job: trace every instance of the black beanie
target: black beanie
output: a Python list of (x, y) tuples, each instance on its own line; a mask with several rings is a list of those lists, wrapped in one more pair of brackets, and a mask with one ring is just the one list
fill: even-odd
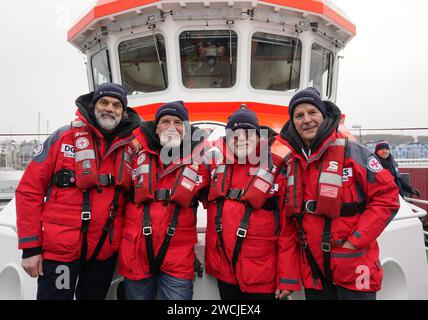
[(314, 106), (322, 113), (324, 118), (325, 118), (326, 112), (326, 108), (322, 100), (321, 99), (320, 94), (317, 89), (312, 87), (309, 87), (305, 89), (298, 92), (294, 95), (290, 101), (289, 106), (289, 115), (292, 120), (295, 109), (299, 104), (306, 103), (312, 104)]
[(226, 129), (230, 129), (234, 131), (240, 128), (249, 129), (256, 129), (258, 133), (259, 131), (260, 133), (260, 127), (258, 121), (257, 116), (254, 112), (250, 110), (245, 108), (243, 108), (236, 110), (228, 119), (228, 121), (226, 125)]
[(126, 110), (127, 106), (127, 95), (126, 91), (123, 86), (120, 85), (115, 83), (106, 83), (99, 85), (94, 92), (92, 100), (92, 104), (95, 105), (96, 103), (101, 97), (108, 96), (116, 98), (120, 100), (122, 104), (124, 110)]
[(377, 142), (375, 148), (375, 152), (379, 151), (377, 150), (385, 149), (390, 150), (390, 147), (388, 142), (384, 140), (382, 140)]
[(171, 115), (179, 117), (182, 121), (189, 121), (188, 111), (184, 105), (183, 101), (173, 101), (175, 102), (170, 102), (165, 104), (158, 108), (158, 109), (155, 116), (155, 123), (157, 124), (162, 116), (167, 115)]

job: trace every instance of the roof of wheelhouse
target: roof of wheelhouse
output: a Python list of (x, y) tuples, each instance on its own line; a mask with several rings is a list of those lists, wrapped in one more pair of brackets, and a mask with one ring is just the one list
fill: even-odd
[[(230, 6), (234, 5), (235, 0), (212, 1), (208, 0), (98, 0), (92, 9), (81, 17), (68, 31), (68, 40), (75, 46), (80, 47), (79, 42), (75, 40), (80, 36), (85, 37), (85, 33), (89, 33), (96, 29), (96, 24), (106, 19), (110, 23), (116, 21), (117, 16), (134, 11), (140, 15), (142, 8), (149, 6), (155, 6), (159, 9), (174, 3), (179, 3), (182, 8), (188, 4), (201, 3), (206, 7), (211, 3), (226, 2)], [(303, 17), (307, 17), (308, 14), (317, 16), (326, 20), (326, 23), (335, 25), (338, 29), (342, 30), (352, 37), (356, 34), (356, 27), (342, 11), (328, 0), (267, 0), (263, 1), (253, 0), (244, 0), (244, 2), (250, 2), (253, 8), (261, 4), (273, 7), (276, 12), (281, 8), (301, 12)]]

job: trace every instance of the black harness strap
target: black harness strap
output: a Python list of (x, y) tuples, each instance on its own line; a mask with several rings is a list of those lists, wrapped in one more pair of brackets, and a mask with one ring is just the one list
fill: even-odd
[(216, 200), (216, 212), (215, 221), (216, 231), (219, 239), (219, 243), (221, 248), (228, 263), (230, 264), (230, 262), (225, 249), (223, 236), (222, 231), (222, 215), (224, 202), (224, 198), (220, 198)]
[(323, 229), (321, 248), (323, 252), (324, 268), (325, 277), (329, 280), (332, 280), (331, 261), (331, 246), (330, 242), (331, 238), (331, 227), (332, 219), (325, 216), (324, 221), (324, 231)]
[(241, 221), (238, 229), (236, 233), (237, 237), (232, 258), (232, 263), (233, 269), (236, 275), (236, 265), (239, 255), (241, 251), (243, 242), (245, 237), (246, 237), (247, 233), (248, 226), (250, 221), (250, 217), (253, 209), (252, 208), (249, 204), (246, 204), (246, 207), (244, 215)]
[(320, 269), (307, 244), (305, 233), (303, 227), (303, 219), (304, 215), (305, 214), (301, 213), (299, 214), (295, 215), (297, 224), (299, 241), (300, 241), (300, 245), (301, 249), (305, 251), (306, 256), (313, 276), (314, 284), (316, 286), (318, 285), (320, 277), (321, 277), (322, 273)]
[(262, 207), (263, 210), (270, 211), (273, 213), (275, 224), (275, 235), (278, 236), (280, 231), (279, 220), (279, 212), (278, 201), (278, 197), (274, 196), (275, 197), (271, 197), (266, 200)]
[(150, 202), (146, 202), (145, 204), (144, 202), (143, 215), (143, 227), (142, 231), (144, 236), (145, 236), (146, 248), (149, 263), (150, 271), (152, 274), (156, 274), (158, 271), (156, 265), (155, 256), (153, 247), (152, 232), (150, 213)]
[[(113, 236), (113, 223), (117, 213), (118, 207), (118, 202), (121, 191), (119, 188), (115, 188), (115, 192), (113, 200), (111, 204), (110, 209), (109, 215), (103, 228), (103, 230), (100, 238), (98, 242), (90, 259), (90, 261), (94, 261), (98, 255), (105, 241), (108, 234), (109, 234), (109, 232), (111, 237)], [(110, 237), (110, 242), (112, 242), (112, 237), (111, 239)]]
[(171, 240), (175, 232), (178, 221), (179, 213), (181, 208), (177, 205), (175, 205), (173, 214), (168, 228), (163, 242), (161, 246), (155, 261), (157, 270), (160, 271), (160, 270), (168, 248)]
[(88, 248), (87, 237), (87, 232), (89, 228), (89, 225), (91, 217), (91, 207), (90, 198), (91, 190), (84, 190), (83, 193), (82, 211), (81, 216), (82, 223), (81, 227), (82, 237), (83, 237), (82, 242), (81, 254), (80, 258), (81, 262), (82, 262), (86, 261), (86, 257)]

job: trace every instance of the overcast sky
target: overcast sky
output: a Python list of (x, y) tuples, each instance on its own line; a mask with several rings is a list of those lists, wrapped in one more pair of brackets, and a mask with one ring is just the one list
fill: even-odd
[[(339, 76), (339, 91), (337, 103), (347, 117), (346, 126), (360, 125), (364, 128), (413, 127), (428, 127), (428, 37), (425, 33), (428, 2), (423, 0), (334, 0), (336, 4), (343, 9), (357, 27), (357, 35), (344, 50)], [(20, 133), (37, 132), (37, 119), (39, 111), (41, 118), (41, 132), (46, 133), (49, 120), (49, 132), (71, 121), (75, 112), (74, 101), (77, 96), (88, 91), (88, 87), (83, 55), (66, 41), (66, 34), (69, 28), (83, 12), (91, 6), (93, 0), (50, 0), (42, 1), (20, 0), (19, 2), (9, 1), (0, 1), (0, 68), (1, 72), (0, 83), (1, 100), (3, 113), (0, 119), (0, 133)]]

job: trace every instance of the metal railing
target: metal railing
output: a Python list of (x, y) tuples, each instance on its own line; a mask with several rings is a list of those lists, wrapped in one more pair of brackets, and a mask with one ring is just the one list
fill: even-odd
[(404, 197), (405, 200), (409, 202), (419, 203), (420, 204), (424, 204), (428, 205), (428, 200), (417, 199), (413, 198)]
[[(409, 202), (415, 203), (428, 205), (428, 200), (416, 199), (412, 198), (404, 197), (405, 200)], [(424, 232), (424, 236), (425, 248), (428, 255), (428, 231), (425, 231), (424, 229), (423, 234)], [(427, 257), (428, 259), (428, 256)]]

